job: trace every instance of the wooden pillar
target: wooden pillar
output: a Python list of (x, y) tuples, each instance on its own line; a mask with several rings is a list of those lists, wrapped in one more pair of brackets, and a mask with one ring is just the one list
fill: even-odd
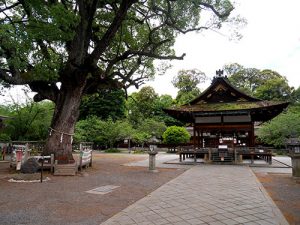
[(199, 148), (203, 148), (203, 130), (201, 130), (201, 135), (200, 136), (201, 142), (199, 146)]
[(200, 130), (198, 130), (198, 135), (197, 136), (198, 140), (198, 144), (197, 148), (200, 148), (202, 143), (202, 131)]
[(254, 147), (255, 145), (255, 141), (254, 126), (254, 122), (251, 122), (251, 129), (249, 133), (249, 147)]
[(196, 147), (196, 126), (194, 122), (193, 127), (193, 143), (195, 149)]

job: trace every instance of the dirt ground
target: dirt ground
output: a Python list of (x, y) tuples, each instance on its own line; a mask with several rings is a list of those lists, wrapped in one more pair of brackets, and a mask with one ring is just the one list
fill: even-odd
[[(46, 173), (43, 177), (50, 177), (49, 181), (41, 183), (16, 183), (8, 182), (9, 178), (17, 176), (9, 171), (8, 163), (0, 163), (0, 225), (27, 224), (51, 224), (55, 225), (66, 224), (99, 224), (133, 203), (147, 195), (154, 190), (184, 172), (184, 169), (159, 169), (159, 173), (150, 173), (146, 167), (136, 167), (122, 166), (122, 164), (145, 159), (149, 156), (141, 155), (115, 154), (94, 154), (93, 167), (85, 170), (81, 175), (60, 177), (51, 175)], [(115, 185), (120, 187), (115, 189), (110, 193), (103, 195), (86, 193), (86, 191), (105, 185)], [(33, 176), (39, 177), (39, 173)]]
[[(170, 180), (176, 177), (185, 171), (184, 169), (164, 169), (160, 168), (158, 173), (150, 173), (146, 167), (135, 167), (123, 166), (123, 164), (145, 159), (149, 156), (143, 155), (115, 154), (94, 154), (94, 160), (93, 167), (87, 169), (81, 174), (74, 176), (64, 176), (66, 177), (53, 176), (46, 172), (43, 177), (50, 177), (49, 181), (41, 183), (17, 183), (7, 182), (11, 178), (37, 179), (41, 176), (38, 174), (27, 176), (15, 174), (10, 171), (8, 163), (0, 162), (0, 225), (27, 224), (48, 224), (59, 225), (63, 224), (80, 225), (85, 224), (89, 225), (99, 224), (133, 203), (147, 195)], [(288, 174), (283, 174), (261, 173), (257, 172), (256, 175), (291, 225), (300, 225), (300, 181), (295, 180)], [(106, 185), (115, 185), (120, 187), (115, 189), (110, 193), (104, 195), (92, 194), (85, 192)]]
[(275, 203), (279, 208), (286, 218), (291, 225), (300, 225), (300, 180), (294, 180), (290, 174), (283, 174), (261, 173), (256, 173), (256, 175)]

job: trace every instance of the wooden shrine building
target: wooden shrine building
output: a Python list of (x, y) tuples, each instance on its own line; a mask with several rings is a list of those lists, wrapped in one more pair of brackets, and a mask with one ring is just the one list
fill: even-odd
[(217, 71), (217, 75), (213, 80), (210, 86), (196, 98), (187, 104), (180, 106), (176, 106), (164, 110), (173, 117), (181, 121), (192, 124), (193, 128), (193, 141), (194, 148), (200, 149), (203, 148), (217, 148), (221, 145), (229, 148), (242, 147), (254, 147), (255, 143), (254, 126), (255, 122), (264, 122), (273, 118), (279, 114), (287, 107), (289, 103), (285, 102), (264, 101), (250, 96), (239, 90), (230, 83), (226, 76), (223, 76), (223, 71)]

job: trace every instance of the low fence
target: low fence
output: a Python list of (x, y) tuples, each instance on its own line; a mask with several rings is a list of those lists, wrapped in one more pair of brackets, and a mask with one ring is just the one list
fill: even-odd
[(186, 157), (190, 158), (194, 158), (195, 163), (197, 158), (202, 157), (204, 158), (204, 161), (209, 162), (213, 161), (214, 155), (216, 156), (216, 154), (221, 158), (225, 156), (230, 156), (232, 160), (236, 163), (242, 162), (244, 160), (243, 159), (247, 158), (251, 159), (251, 164), (253, 164), (255, 158), (260, 158), (264, 160), (268, 163), (271, 164), (272, 162), (273, 148), (265, 147), (247, 147), (225, 148), (195, 148), (192, 146), (179, 146), (178, 149), (177, 154), (179, 154), (179, 158), (180, 162), (186, 158)]

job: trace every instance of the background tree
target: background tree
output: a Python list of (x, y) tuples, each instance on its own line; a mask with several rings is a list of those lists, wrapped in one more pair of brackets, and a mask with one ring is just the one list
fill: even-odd
[[(43, 1), (0, 1), (0, 78), (2, 83), (17, 85), (28, 84), (33, 92), (37, 92), (33, 100), (38, 101), (49, 99), (55, 103), (54, 115), (51, 123), (52, 135), (48, 137), (44, 154), (55, 153), (56, 158), (72, 159), (72, 151), (70, 143), (79, 114), (79, 106), (84, 95), (94, 93), (100, 89), (113, 87), (126, 88), (132, 85), (138, 86), (146, 79), (153, 77), (155, 71), (153, 63), (154, 59), (168, 60), (173, 59), (183, 59), (184, 55), (180, 56), (175, 55), (172, 47), (178, 34), (212, 28), (216, 29), (220, 28), (222, 23), (229, 21), (229, 16), (233, 8), (229, 0), (211, 1), (148, 0), (144, 1), (131, 0), (113, 1), (108, 0), (101, 1), (97, 0)], [(200, 13), (205, 10), (207, 17), (200, 17)], [(202, 19), (208, 17), (208, 23)], [(61, 135), (65, 136), (61, 142)]]
[(102, 120), (95, 116), (91, 116), (84, 120), (80, 120), (76, 125), (75, 136), (75, 141), (88, 141), (93, 142), (97, 145), (104, 147), (108, 147), (113, 148), (118, 141), (123, 140), (129, 136), (133, 136), (135, 132), (127, 121), (122, 120), (114, 121), (110, 118), (106, 120)]
[(196, 69), (192, 69), (194, 70), (180, 70), (177, 75), (173, 78), (172, 82), (173, 86), (179, 89), (178, 93), (177, 94), (176, 100), (179, 105), (182, 105), (187, 103), (197, 97), (201, 92), (198, 86), (200, 83), (204, 83), (206, 79), (206, 74)]
[(291, 101), (295, 104), (299, 105), (300, 101), (300, 87), (299, 87), (293, 91), (291, 95)]
[(136, 132), (136, 134), (135, 132), (133, 136), (133, 140), (137, 145), (141, 145), (142, 149), (143, 149), (146, 142), (151, 138), (151, 134), (144, 132)]
[(232, 64), (226, 65), (223, 68), (226, 73), (227, 74), (230, 81), (233, 85), (246, 93), (254, 95), (255, 90), (261, 83), (261, 79), (259, 74), (259, 70), (255, 68), (245, 68), (242, 66), (236, 63)]
[(138, 127), (143, 121), (147, 119), (151, 119), (155, 120), (159, 122), (163, 122), (168, 126), (181, 124), (181, 122), (174, 119), (165, 113), (162, 109), (170, 107), (175, 104), (174, 99), (169, 95), (163, 95), (159, 96), (152, 87), (147, 86), (142, 88), (141, 88), (139, 92), (132, 93), (129, 97), (127, 102), (128, 116), (129, 120), (134, 127)]
[(12, 140), (29, 141), (27, 140), (38, 141), (44, 140), (47, 138), (54, 107), (53, 103), (49, 102), (36, 103), (29, 101), (23, 105), (15, 103), (12, 105), (6, 107), (6, 111), (10, 111), (9, 115), (12, 119), (7, 120), (5, 129), (2, 132), (6, 134)]
[(254, 68), (246, 68), (236, 63), (232, 64), (226, 65), (224, 67), (225, 72), (226, 72), (231, 83), (246, 93), (258, 98), (265, 100), (289, 101), (292, 100), (292, 94), (294, 90), (293, 87), (290, 87), (286, 78), (275, 71), (264, 69), (266, 70), (261, 70)]
[(146, 87), (141, 88), (139, 92), (132, 93), (129, 97), (127, 103), (128, 113), (128, 117), (131, 122), (135, 127), (145, 119), (148, 118), (153, 118), (155, 113), (157, 98), (158, 100), (158, 95), (153, 88), (149, 86), (144, 86)]
[(291, 99), (292, 91), (293, 89), (289, 86), (287, 81), (285, 77), (275, 77), (277, 78), (272, 78), (267, 80), (260, 86), (256, 88), (254, 95), (255, 97), (266, 100), (285, 101), (290, 101)]
[(183, 123), (180, 121), (170, 116), (166, 113), (163, 110), (163, 109), (168, 108), (176, 104), (176, 100), (173, 99), (171, 95), (161, 95), (156, 99), (154, 112), (154, 120), (162, 122), (164, 122), (166, 126), (171, 126), (175, 125), (179, 126), (183, 126)]
[(105, 128), (105, 121), (100, 120), (97, 116), (90, 116), (83, 120), (81, 120), (77, 122), (75, 131), (74, 140), (78, 142), (93, 142), (97, 145), (101, 145), (103, 146), (107, 145), (107, 142), (104, 136), (105, 134), (104, 130)]
[(300, 137), (300, 106), (295, 106), (297, 107), (290, 107), (287, 112), (285, 112), (279, 115), (270, 121), (266, 123), (264, 123), (260, 129), (258, 131), (258, 138), (263, 142), (267, 144), (272, 145), (276, 147), (284, 147), (287, 139), (288, 138), (293, 136)]
[(145, 119), (146, 118), (153, 117), (155, 112), (155, 105), (157, 98), (158, 100), (158, 95), (155, 91), (153, 87), (148, 86), (144, 86), (146, 87), (141, 88), (139, 92), (135, 95), (135, 101), (136, 107), (138, 107), (139, 112), (143, 114)]
[(153, 119), (146, 119), (141, 123), (137, 129), (137, 132), (140, 133), (144, 133), (148, 134), (149, 138), (153, 137), (160, 138), (162, 137), (162, 135), (166, 129), (167, 128), (164, 122), (160, 122)]

